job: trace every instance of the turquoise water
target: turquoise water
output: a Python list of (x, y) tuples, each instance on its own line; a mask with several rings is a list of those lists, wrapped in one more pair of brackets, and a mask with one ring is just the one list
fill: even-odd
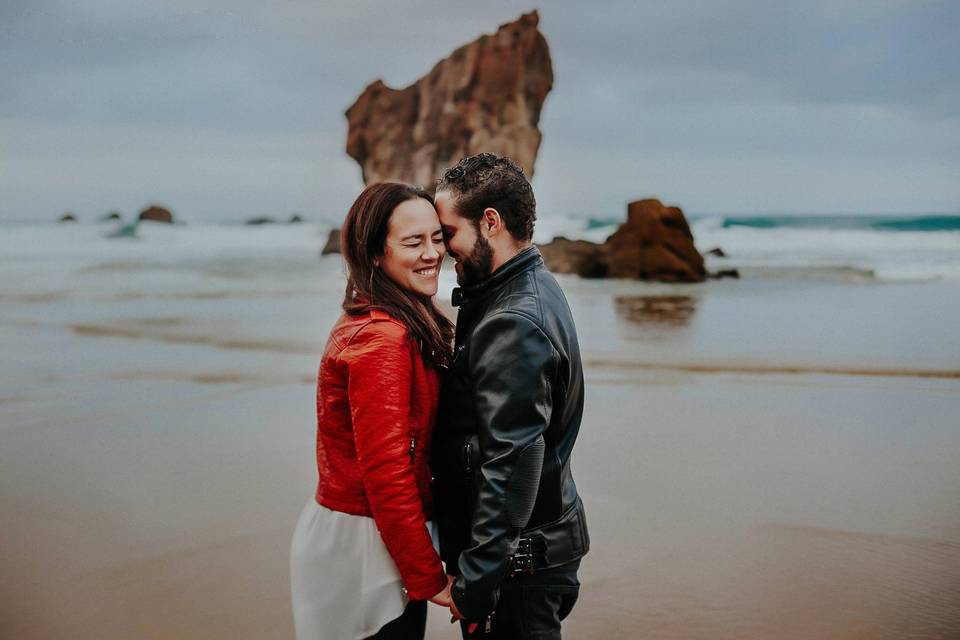
[(953, 215), (905, 216), (814, 215), (792, 215), (788, 216), (765, 216), (723, 217), (723, 228), (746, 227), (758, 229), (776, 229), (780, 228), (799, 229), (871, 230), (888, 231), (914, 231), (927, 232), (960, 231), (960, 216)]

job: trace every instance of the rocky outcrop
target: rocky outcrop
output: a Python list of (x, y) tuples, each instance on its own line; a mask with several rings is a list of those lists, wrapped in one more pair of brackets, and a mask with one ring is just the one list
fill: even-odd
[(257, 217), (246, 220), (245, 224), (249, 226), (255, 226), (269, 224), (275, 224), (276, 220), (271, 217), (267, 216), (260, 216), (262, 217)]
[(168, 210), (159, 206), (153, 205), (142, 211), (139, 215), (138, 220), (142, 221), (146, 220), (170, 224), (174, 222), (172, 213)]
[(545, 263), (552, 271), (560, 273), (573, 273), (586, 278), (598, 278), (607, 276), (608, 266), (605, 246), (582, 240), (570, 240), (562, 236), (556, 238), (551, 242), (539, 247)]
[(303, 217), (299, 214), (294, 213), (296, 214), (292, 214), (288, 221), (288, 224), (295, 224), (302, 223), (303, 221)]
[(394, 180), (431, 187), (442, 170), (463, 157), (481, 152), (492, 152), (511, 157), (531, 178), (541, 139), (538, 124), (543, 103), (553, 84), (553, 73), (547, 42), (538, 29), (539, 15), (534, 11), (500, 27), (494, 35), (485, 35), (455, 51), (414, 84), (398, 91), (378, 80), (368, 86), (346, 113), (349, 128), (346, 150), (360, 165), (365, 183)]
[(58, 220), (59, 223), (77, 222), (77, 218), (73, 214), (68, 212), (62, 215)]
[(574, 242), (561, 238), (540, 247), (546, 263), (551, 270), (563, 273), (575, 273), (584, 277), (599, 277), (629, 278), (670, 282), (701, 282), (707, 277), (703, 258), (694, 245), (692, 232), (681, 210), (676, 207), (665, 207), (659, 200), (648, 199), (629, 203), (627, 220), (602, 244), (579, 241)]
[(340, 254), (340, 235), (341, 237), (340, 229), (332, 229), (329, 234), (327, 242), (321, 251), (321, 256), (331, 254)]
[(701, 282), (706, 276), (703, 258), (694, 245), (692, 232), (681, 210), (677, 207), (666, 207), (657, 199), (646, 199), (630, 203), (628, 207), (628, 220), (606, 241), (610, 251), (608, 260), (610, 277), (647, 279), (670, 282)]

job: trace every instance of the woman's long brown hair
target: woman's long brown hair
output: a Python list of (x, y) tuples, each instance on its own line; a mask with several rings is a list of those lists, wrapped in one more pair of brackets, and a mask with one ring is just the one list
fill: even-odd
[(389, 220), (395, 208), (407, 200), (422, 198), (433, 204), (433, 199), (426, 191), (406, 184), (385, 182), (373, 184), (365, 188), (352, 205), (345, 219), (341, 233), (341, 252), (345, 260), (348, 272), (343, 308), (347, 314), (356, 315), (372, 309), (379, 309), (400, 321), (407, 327), (410, 337), (416, 340), (424, 360), (436, 367), (445, 366), (450, 358), (453, 325), (437, 308), (431, 298), (418, 295), (400, 286), (375, 265), (375, 261), (384, 255)]

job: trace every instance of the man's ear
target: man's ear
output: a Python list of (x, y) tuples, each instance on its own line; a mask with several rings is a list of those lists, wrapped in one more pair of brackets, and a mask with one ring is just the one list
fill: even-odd
[(483, 212), (480, 221), (480, 225), (481, 233), (488, 239), (498, 234), (504, 228), (503, 221), (499, 213), (494, 207), (486, 207)]

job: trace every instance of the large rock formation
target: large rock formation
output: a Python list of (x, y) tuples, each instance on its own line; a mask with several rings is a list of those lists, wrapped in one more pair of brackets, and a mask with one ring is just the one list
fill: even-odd
[(628, 208), (628, 220), (606, 241), (609, 248), (608, 277), (652, 279), (671, 282), (702, 282), (706, 276), (703, 258), (694, 245), (692, 231), (679, 207), (666, 207), (657, 199), (647, 199), (629, 203)]
[(540, 247), (549, 269), (563, 273), (576, 273), (584, 277), (603, 277), (630, 278), (671, 282), (701, 282), (707, 277), (703, 258), (695, 247), (691, 230), (681, 210), (676, 207), (665, 207), (659, 200), (648, 199), (629, 203), (628, 218), (603, 244), (598, 244), (561, 238)]
[(481, 152), (492, 152), (511, 157), (531, 178), (542, 135), (537, 128), (543, 103), (553, 84), (553, 73), (547, 42), (537, 28), (540, 16), (534, 11), (502, 26), (491, 36), (485, 35), (455, 51), (414, 84), (401, 90), (389, 88), (380, 79), (369, 85), (346, 113), (349, 127), (346, 150), (361, 166), (365, 184), (392, 179), (430, 188), (443, 169), (465, 156)]

